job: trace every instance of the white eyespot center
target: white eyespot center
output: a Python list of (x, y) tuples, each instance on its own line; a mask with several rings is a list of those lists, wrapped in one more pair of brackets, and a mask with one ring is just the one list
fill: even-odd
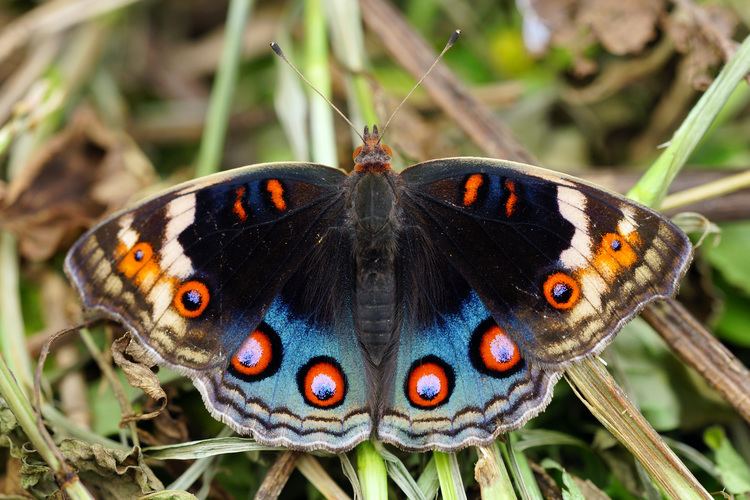
[(315, 394), (318, 399), (325, 400), (333, 397), (336, 391), (336, 383), (329, 375), (323, 374), (318, 374), (313, 379), (311, 383), (311, 387), (313, 394)]
[(239, 361), (244, 365), (250, 367), (256, 366), (262, 357), (263, 353), (263, 347), (256, 339), (250, 338), (245, 342), (239, 355)]
[(424, 399), (430, 400), (436, 397), (441, 392), (441, 383), (439, 378), (433, 374), (427, 374), (419, 378), (416, 385), (417, 393)]
[(498, 334), (494, 336), (490, 343), (490, 351), (495, 360), (501, 363), (507, 363), (513, 358), (516, 348), (514, 344), (507, 336)]

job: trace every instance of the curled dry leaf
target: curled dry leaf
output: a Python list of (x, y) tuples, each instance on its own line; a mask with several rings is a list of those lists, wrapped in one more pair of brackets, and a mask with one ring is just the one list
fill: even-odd
[(146, 420), (155, 418), (163, 411), (167, 403), (166, 393), (162, 388), (156, 375), (150, 368), (155, 364), (144, 347), (129, 334), (125, 334), (114, 341), (112, 347), (113, 360), (123, 371), (130, 385), (141, 389), (150, 398), (157, 402), (158, 406), (155, 410), (139, 415), (123, 416), (123, 422), (135, 420)]
[(44, 144), (6, 189), (0, 189), (0, 227), (14, 233), (19, 239), (21, 253), (27, 258), (37, 261), (46, 259), (105, 214), (120, 208), (138, 191), (153, 182), (155, 176), (152, 166), (132, 141), (123, 132), (109, 130), (96, 119), (92, 112), (84, 110), (77, 113), (67, 128)]
[(94, 444), (72, 439), (66, 439), (61, 442), (59, 447), (68, 462), (77, 470), (80, 477), (98, 498), (117, 499), (127, 499), (138, 498), (145, 494), (162, 490), (163, 485), (146, 463), (138, 447), (131, 450), (118, 450), (107, 448), (99, 444)]
[(684, 7), (678, 9), (665, 20), (665, 29), (673, 41), (677, 51), (686, 55), (688, 65), (690, 69), (690, 78), (692, 86), (699, 90), (705, 90), (713, 80), (710, 72), (730, 57), (736, 43), (731, 38), (736, 28), (738, 21), (735, 15), (730, 9), (717, 5), (700, 6), (686, 3)]

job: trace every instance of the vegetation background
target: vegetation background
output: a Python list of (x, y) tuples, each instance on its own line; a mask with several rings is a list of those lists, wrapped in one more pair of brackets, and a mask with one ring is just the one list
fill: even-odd
[[(283, 497), (338, 498), (362, 494), (373, 499), (387, 473), (389, 497), (492, 497), (482, 469), (491, 463), (504, 498), (659, 498), (661, 494), (644, 470), (562, 380), (547, 411), (491, 449), (468, 449), (456, 455), (407, 453), (368, 445), (344, 457), (303, 455), (266, 449), (232, 436), (210, 417), (190, 382), (165, 369), (158, 371), (158, 384), (131, 358), (108, 348), (121, 329), (99, 324), (56, 345), (43, 373), (43, 414), (58, 446), (51, 446), (35, 428), (31, 407), (32, 367), (51, 334), (81, 321), (80, 305), (61, 273), (62, 257), (76, 236), (106, 214), (175, 183), (221, 168), (278, 160), (312, 160), (351, 170), (352, 131), (272, 54), (267, 43), (276, 39), (306, 76), (360, 126), (385, 119), (423, 71), (420, 57), (433, 58), (418, 42), (438, 51), (456, 27), (464, 34), (437, 70), (401, 109), (387, 135), (398, 167), (437, 157), (463, 155), (512, 156), (585, 177), (625, 193), (656, 158), (750, 30), (750, 5), (744, 0), (522, 0), (512, 1), (354, 0), (265, 1), (7, 0), (0, 3), (0, 328), (0, 365), (2, 494), (12, 497), (59, 495), (53, 472), (62, 470), (62, 458), (77, 471), (85, 486), (99, 498), (243, 498), (256, 493), (273, 496), (284, 484)], [(662, 206), (667, 213), (698, 212), (704, 216), (678, 219), (703, 240), (680, 294), (681, 303), (746, 366), (750, 361), (750, 93), (744, 81), (730, 95), (707, 133), (693, 132), (702, 141), (677, 179)], [(717, 497), (747, 497), (750, 492), (750, 431), (747, 420), (693, 369), (688, 367), (643, 320), (628, 324), (604, 356), (615, 379), (704, 487)], [(458, 86), (474, 99), (462, 105), (446, 96)]]

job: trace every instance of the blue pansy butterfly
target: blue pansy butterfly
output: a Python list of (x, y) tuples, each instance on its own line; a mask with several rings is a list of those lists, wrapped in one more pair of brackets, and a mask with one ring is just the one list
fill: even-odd
[(371, 437), (411, 450), (451, 450), (490, 442), (500, 433), (519, 427), (546, 407), (562, 369), (580, 358), (600, 352), (625, 322), (652, 300), (673, 294), (691, 256), (691, 247), (686, 235), (661, 215), (619, 196), (570, 177), (519, 163), (481, 158), (447, 158), (417, 164), (397, 174), (390, 167), (391, 152), (374, 126), (355, 153), (352, 173), (312, 163), (278, 163), (249, 166), (185, 183), (104, 221), (82, 237), (68, 253), (65, 268), (88, 308), (127, 325), (158, 361), (192, 378), (211, 414), (241, 434), (249, 434), (262, 443), (306, 450), (344, 451)]

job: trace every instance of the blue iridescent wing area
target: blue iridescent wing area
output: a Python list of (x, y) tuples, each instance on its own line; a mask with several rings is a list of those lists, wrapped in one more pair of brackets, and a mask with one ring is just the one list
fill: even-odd
[(529, 359), (525, 359), (517, 344), (499, 327), (475, 292), (469, 289), (456, 307), (435, 312), (432, 321), (426, 323), (418, 321), (407, 311), (401, 331), (396, 357), (394, 382), (391, 395), (384, 395), (385, 400), (377, 429), (378, 438), (403, 449), (421, 451), (431, 449), (454, 451), (470, 445), (486, 445), (502, 433), (519, 427), (546, 407), (552, 396), (552, 390), (560, 375), (557, 371), (542, 370)]
[(81, 295), (85, 307), (127, 325), (158, 361), (192, 377), (212, 415), (263, 443), (302, 449), (346, 450), (369, 435), (371, 426), (360, 353), (356, 341), (349, 302), (351, 287), (351, 253), (348, 234), (341, 230), (345, 214), (344, 172), (313, 164), (268, 164), (242, 168), (183, 184), (134, 208), (115, 215), (85, 234), (68, 253), (65, 269)]
[(539, 168), (505, 161), (476, 158), (456, 158), (430, 161), (413, 166), (402, 173), (405, 186), (402, 202), (405, 218), (423, 232), (432, 252), (440, 254), (467, 282), (480, 298), (500, 326), (518, 344), (525, 355), (541, 365), (557, 370), (583, 357), (600, 352), (612, 339), (618, 330), (650, 301), (673, 295), (691, 257), (691, 245), (686, 235), (666, 218), (643, 206), (579, 180)]

